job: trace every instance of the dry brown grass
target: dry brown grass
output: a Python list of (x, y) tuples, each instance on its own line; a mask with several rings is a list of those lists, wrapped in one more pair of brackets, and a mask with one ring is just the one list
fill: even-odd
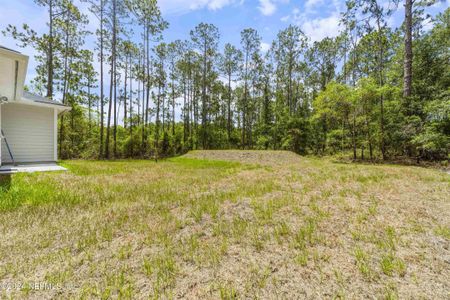
[[(51, 289), (37, 290), (26, 286), (19, 290), (0, 289), (0, 296), (43, 298), (253, 298), (417, 298), (442, 299), (450, 297), (450, 176), (444, 172), (416, 167), (338, 164), (326, 160), (303, 158), (287, 152), (237, 151), (194, 151), (183, 157), (157, 163), (145, 161), (115, 162), (66, 162), (72, 172), (16, 176), (7, 190), (0, 194), (4, 199), (18, 197), (20, 201), (0, 212), (0, 286), (35, 282), (55, 284)], [(36, 190), (45, 188), (45, 192), (26, 197), (27, 189)], [(59, 283), (60, 289), (52, 288)]]

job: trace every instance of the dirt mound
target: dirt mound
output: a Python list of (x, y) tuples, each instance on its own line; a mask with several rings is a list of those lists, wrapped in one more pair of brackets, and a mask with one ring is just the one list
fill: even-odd
[(287, 151), (245, 150), (195, 150), (197, 151), (192, 151), (186, 154), (185, 157), (196, 158), (201, 159), (216, 160), (235, 161), (243, 163), (255, 164), (264, 165), (287, 165), (300, 162), (300, 156), (292, 152)]

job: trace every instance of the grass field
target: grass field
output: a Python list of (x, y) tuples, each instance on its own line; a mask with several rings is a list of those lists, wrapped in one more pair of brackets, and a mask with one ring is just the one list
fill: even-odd
[(0, 297), (26, 298), (200, 298), (216, 299), (251, 298), (384, 298), (389, 299), (406, 298), (449, 299), (450, 293), (450, 175), (438, 170), (401, 166), (335, 163), (328, 159), (304, 158), (287, 152), (197, 151), (184, 156), (155, 163), (150, 161), (117, 161), (113, 162), (67, 161), (63, 163), (70, 172), (19, 174), (1, 179), (0, 202)]

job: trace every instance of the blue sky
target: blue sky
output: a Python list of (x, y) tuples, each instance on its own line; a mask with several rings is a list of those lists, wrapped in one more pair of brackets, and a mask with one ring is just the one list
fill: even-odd
[(240, 41), (240, 30), (250, 27), (257, 29), (262, 37), (263, 48), (266, 49), (279, 31), (291, 23), (299, 25), (311, 36), (315, 39), (320, 39), (326, 36), (333, 36), (337, 34), (338, 28), (339, 13), (343, 8), (343, 0), (307, 0), (303, 1), (285, 0), (194, 0), (188, 1), (176, 0), (160, 1), (161, 8), (172, 27), (167, 31), (167, 38), (189, 38), (189, 30), (201, 21), (215, 24), (219, 28), (221, 35), (221, 44), (228, 42), (238, 45)]
[[(221, 36), (221, 46), (227, 42), (238, 45), (240, 41), (240, 31), (245, 28), (252, 27), (258, 30), (262, 38), (262, 51), (266, 50), (271, 42), (276, 36), (277, 32), (290, 24), (297, 24), (309, 36), (312, 41), (321, 39), (327, 36), (334, 36), (338, 35), (340, 14), (345, 8), (345, 0), (160, 0), (159, 3), (164, 17), (170, 24), (169, 29), (164, 32), (165, 40), (170, 41), (177, 39), (189, 39), (189, 31), (201, 22), (213, 23), (219, 28)], [(19, 25), (26, 23), (39, 32), (46, 32), (47, 12), (43, 8), (36, 5), (33, 0), (0, 0), (2, 15), (0, 19), (0, 29), (4, 29), (8, 24)], [(33, 57), (34, 51), (30, 48), (19, 50), (30, 56), (30, 64), (27, 82), (33, 77), (35, 63)], [(427, 10), (433, 15), (442, 11), (450, 5), (450, 0), (444, 0)], [(401, 4), (398, 10), (388, 22), (393, 26), (398, 26), (403, 18), (403, 8)], [(0, 34), (0, 45), (16, 49), (15, 41)], [(93, 32), (98, 25), (94, 17), (90, 17), (91, 23), (88, 27)], [(87, 5), (75, 0), (83, 12), (89, 14)], [(86, 48), (93, 48), (94, 37), (87, 39)], [(389, 0), (379, 0), (388, 6)]]

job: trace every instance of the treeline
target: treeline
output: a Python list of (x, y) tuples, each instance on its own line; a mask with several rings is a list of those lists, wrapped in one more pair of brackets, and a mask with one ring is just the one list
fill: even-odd
[[(89, 4), (92, 15), (97, 18), (98, 29), (93, 34), (85, 29), (89, 20), (71, 0), (35, 0), (36, 4), (48, 10), (48, 33), (40, 35), (26, 25), (19, 29), (10, 24), (2, 33), (16, 39), (19, 46), (33, 46), (37, 52), (37, 75), (30, 86), (33, 90), (71, 106), (73, 111), (60, 117), (59, 130), (59, 151), (62, 158), (88, 157), (93, 158), (160, 157), (178, 154), (193, 149), (287, 149), (298, 153), (322, 155), (340, 153), (349, 154), (355, 159), (386, 159), (401, 156), (420, 159), (440, 160), (449, 158), (450, 135), (450, 8), (433, 19), (425, 14), (425, 7), (436, 1), (393, 1), (389, 9), (380, 1), (349, 0), (341, 17), (341, 33), (336, 37), (313, 42), (294, 24), (279, 32), (268, 51), (261, 52), (261, 37), (255, 29), (250, 28), (242, 30), (240, 45), (227, 44), (219, 50), (220, 30), (212, 24), (201, 23), (191, 30), (189, 40), (164, 41), (163, 32), (169, 25), (162, 17), (156, 0), (82, 0)], [(401, 5), (405, 5), (405, 18), (401, 28), (388, 27), (388, 18)], [(85, 49), (85, 40), (93, 35), (97, 38), (95, 51)], [(432, 29), (424, 30), (424, 23), (432, 24)]]

